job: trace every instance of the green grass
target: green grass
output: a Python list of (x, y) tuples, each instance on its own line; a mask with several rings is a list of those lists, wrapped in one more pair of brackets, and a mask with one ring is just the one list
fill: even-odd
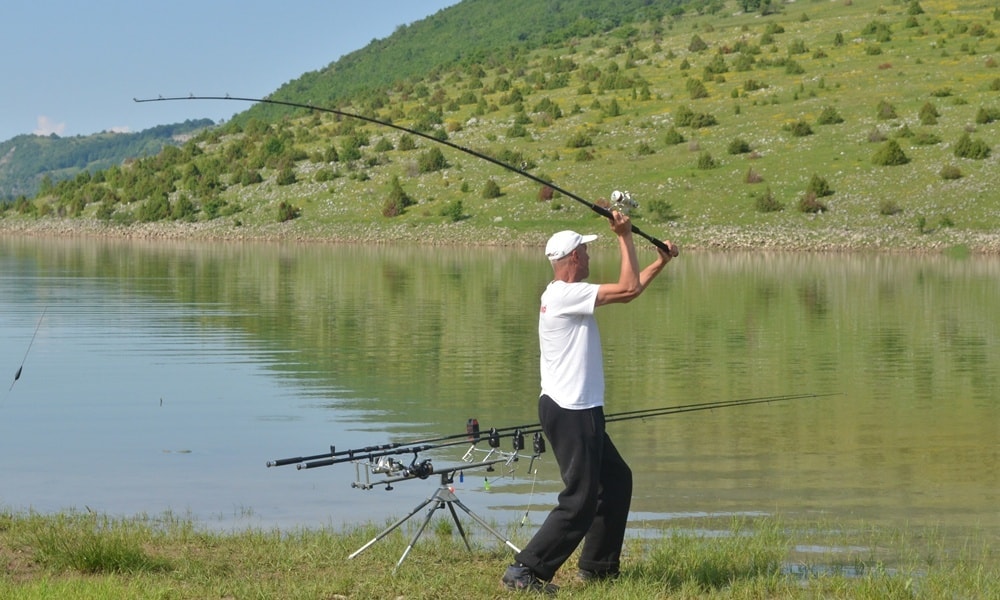
[[(190, 522), (170, 516), (114, 519), (92, 514), (68, 513), (49, 515), (0, 513), (0, 558), (7, 567), (0, 577), (0, 597), (13, 600), (60, 598), (196, 599), (209, 598), (500, 598), (517, 596), (501, 589), (498, 578), (511, 559), (511, 552), (469, 523), (475, 549), (469, 553), (446, 517), (427, 528), (399, 569), (393, 569), (414, 532), (404, 526), (351, 560), (346, 557), (377, 534), (385, 524), (371, 524), (346, 529), (246, 530), (223, 533), (201, 530)], [(844, 531), (834, 523), (799, 524), (793, 527), (772, 519), (722, 521), (709, 531), (701, 521), (627, 540), (622, 577), (615, 582), (586, 585), (574, 580), (573, 559), (556, 576), (562, 598), (841, 598), (881, 600), (888, 598), (994, 598), (1000, 596), (1000, 565), (994, 549), (987, 546), (945, 547), (932, 536), (897, 530)]]

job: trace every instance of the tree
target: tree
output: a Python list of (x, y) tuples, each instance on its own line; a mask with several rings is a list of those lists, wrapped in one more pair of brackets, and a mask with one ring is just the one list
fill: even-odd
[(954, 155), (959, 158), (984, 159), (988, 157), (991, 153), (991, 149), (989, 145), (981, 139), (977, 139), (973, 140), (968, 132), (964, 132), (955, 145)]
[(844, 120), (833, 106), (827, 106), (822, 111), (816, 123), (822, 125), (831, 124), (836, 124), (843, 123)]
[(811, 192), (817, 197), (822, 197), (831, 195), (834, 193), (825, 179), (816, 174), (813, 174), (807, 186), (807, 192)]
[(491, 178), (485, 183), (483, 191), (481, 196), (485, 199), (491, 199), (500, 197), (502, 194), (501, 190), (498, 184)]
[(708, 45), (701, 37), (696, 34), (694, 34), (689, 44), (688, 51), (695, 53), (703, 51), (707, 49)]
[(418, 170), (422, 173), (426, 173), (438, 171), (447, 168), (448, 164), (443, 154), (439, 148), (433, 147), (422, 154), (418, 160)]
[(905, 154), (900, 146), (894, 139), (890, 139), (883, 144), (873, 157), (872, 162), (879, 166), (896, 166), (908, 163), (909, 159)]
[(400, 208), (404, 209), (414, 204), (414, 200), (408, 195), (401, 185), (398, 176), (394, 176), (390, 184), (389, 200), (393, 203), (397, 204)]

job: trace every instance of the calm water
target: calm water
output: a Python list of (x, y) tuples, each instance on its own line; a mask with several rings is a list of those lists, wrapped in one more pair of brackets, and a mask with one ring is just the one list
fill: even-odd
[[(212, 527), (322, 526), (385, 520), (404, 515), (437, 488), (436, 480), (402, 482), (391, 491), (352, 489), (356, 469), (348, 464), (309, 470), (264, 467), (267, 460), (457, 433), (475, 416), (485, 429), (534, 423), (537, 391), (536, 305), (551, 270), (537, 252), (509, 249), (173, 244), (1, 238), (0, 243), (0, 375), (0, 454), (0, 507), (48, 512), (71, 508), (125, 515), (173, 511)], [(639, 301), (599, 312), (607, 356), (608, 413), (682, 404), (797, 393), (834, 393), (827, 397), (615, 423), (610, 432), (636, 472), (635, 526), (686, 517), (745, 514), (906, 526), (1000, 539), (1000, 318), (1000, 258), (691, 253), (677, 260)], [(470, 470), (457, 493), (469, 507), (491, 520), (539, 522), (558, 491), (556, 466), (544, 454), (534, 481), (524, 466), (510, 479)], [(597, 247), (592, 279), (613, 277), (618, 264), (612, 249)], [(462, 447), (429, 455), (439, 467), (459, 463)]]

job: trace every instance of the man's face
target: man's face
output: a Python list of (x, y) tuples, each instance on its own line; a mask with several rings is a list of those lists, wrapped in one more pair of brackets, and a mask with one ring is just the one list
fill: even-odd
[(576, 271), (578, 276), (578, 280), (586, 279), (589, 275), (589, 256), (586, 244), (580, 244), (572, 253), (576, 266)]

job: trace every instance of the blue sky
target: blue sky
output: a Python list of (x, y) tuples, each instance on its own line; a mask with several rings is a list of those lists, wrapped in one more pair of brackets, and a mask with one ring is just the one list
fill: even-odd
[(100, 0), (5, 0), (0, 16), (0, 142), (21, 134), (86, 135), (107, 130), (135, 131), (194, 118), (227, 119), (250, 106), (234, 102), (196, 102), (133, 103), (133, 97), (204, 95), (262, 97), (303, 73), (317, 70), (376, 39), (386, 38), (398, 28), (457, 4), (460, 0), (291, 0), (287, 2), (251, 0)]

